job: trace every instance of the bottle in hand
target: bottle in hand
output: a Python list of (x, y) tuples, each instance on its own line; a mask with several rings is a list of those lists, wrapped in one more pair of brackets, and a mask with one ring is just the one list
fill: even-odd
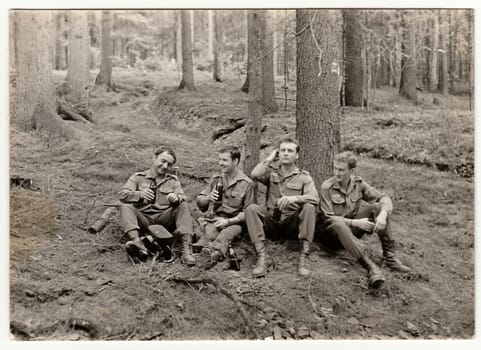
[(221, 202), (223, 197), (224, 190), (224, 186), (222, 182), (222, 181), (217, 182), (217, 183), (215, 188), (218, 193), (218, 198), (217, 202)]
[(151, 181), (150, 185), (149, 186), (149, 190), (150, 188), (153, 192), (154, 196), (153, 199), (148, 203), (152, 203), (151, 204), (155, 203), (156, 199), (157, 185), (155, 181)]

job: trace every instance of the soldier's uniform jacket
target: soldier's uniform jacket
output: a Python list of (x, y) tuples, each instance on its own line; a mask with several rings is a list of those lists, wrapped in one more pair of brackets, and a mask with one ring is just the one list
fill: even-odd
[(218, 182), (221, 180), (224, 186), (224, 191), (221, 204), (214, 206), (214, 211), (216, 215), (222, 216), (230, 218), (235, 216), (244, 210), (248, 205), (256, 203), (254, 182), (239, 169), (236, 176), (228, 182), (226, 176), (223, 174), (217, 174), (212, 177), (208, 185), (197, 197), (197, 205), (203, 210), (207, 209), (209, 202), (209, 196), (212, 191)]
[(358, 211), (362, 200), (369, 203), (380, 202), (381, 206), (389, 215), (392, 211), (393, 207), (391, 199), (385, 194), (379, 191), (367, 183), (359, 176), (352, 175), (350, 180), (347, 191), (344, 191), (334, 176), (323, 182), (321, 186), (321, 192), (320, 209), (325, 216), (341, 216), (347, 218), (354, 218)]
[[(179, 203), (185, 201), (186, 197), (179, 181), (175, 175), (167, 174), (162, 178), (155, 179), (150, 169), (142, 172), (138, 172), (131, 176), (122, 188), (120, 192), (120, 200), (125, 203), (133, 203), (140, 211), (147, 213), (155, 213), (166, 209), (172, 206), (172, 205), (167, 198), (168, 193), (175, 193), (179, 199)], [(151, 186), (155, 181), (156, 190), (155, 203), (149, 204), (140, 198), (140, 191)]]
[(296, 196), (297, 198), (296, 203), (292, 203), (282, 212), (290, 212), (297, 211), (302, 204), (309, 203), (317, 206), (319, 202), (319, 196), (312, 178), (307, 171), (298, 169), (297, 167), (289, 174), (283, 177), (280, 172), (280, 168), (278, 164), (270, 163), (262, 175), (255, 177), (255, 179), (267, 186), (266, 201), (266, 206), (269, 211), (274, 210), (277, 200), (283, 196)]

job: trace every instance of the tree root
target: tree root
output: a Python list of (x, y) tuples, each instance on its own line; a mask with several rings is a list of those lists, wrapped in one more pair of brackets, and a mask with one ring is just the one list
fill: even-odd
[(90, 112), (84, 108), (78, 107), (73, 106), (68, 104), (64, 99), (57, 98), (57, 112), (62, 119), (66, 120), (70, 120), (83, 122), (88, 124), (92, 123)]
[(249, 318), (247, 312), (241, 303), (243, 302), (236, 293), (229, 290), (223, 287), (220, 282), (212, 278), (190, 278), (192, 279), (176, 277), (176, 278), (169, 279), (177, 283), (192, 284), (201, 284), (203, 283), (208, 284), (212, 284), (216, 289), (220, 293), (224, 295), (233, 301), (243, 320), (245, 324), (246, 328), (246, 333), (251, 334), (256, 338), (254, 339), (259, 339), (259, 335), (256, 330), (252, 325)]

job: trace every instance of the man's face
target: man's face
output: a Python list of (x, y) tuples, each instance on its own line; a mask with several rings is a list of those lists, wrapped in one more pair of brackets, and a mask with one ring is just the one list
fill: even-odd
[(161, 175), (163, 175), (168, 172), (169, 169), (173, 166), (174, 162), (174, 158), (168, 152), (164, 151), (164, 152), (158, 155), (157, 158), (154, 154), (153, 166), (153, 170), (156, 176)]
[(297, 145), (294, 143), (287, 142), (289, 143), (281, 143), (279, 147), (279, 159), (281, 163), (287, 165), (295, 163), (299, 156), (297, 152)]
[(235, 169), (237, 165), (238, 161), (233, 161), (229, 152), (225, 153), (219, 153), (218, 160), (218, 164), (220, 168), (223, 173), (229, 173)]
[(349, 169), (348, 166), (347, 162), (344, 162), (334, 161), (334, 177), (335, 175), (337, 181), (340, 182), (347, 182), (351, 175), (352, 175), (353, 169)]

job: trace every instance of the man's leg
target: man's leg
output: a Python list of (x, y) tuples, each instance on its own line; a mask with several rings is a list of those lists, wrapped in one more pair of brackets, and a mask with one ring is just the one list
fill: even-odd
[(187, 203), (182, 201), (175, 209), (175, 224), (178, 231), (182, 238), (183, 246), (182, 259), (186, 265), (195, 265), (195, 259), (192, 254), (191, 242), (193, 233), (193, 220)]
[(298, 237), (301, 242), (301, 252), (299, 260), (298, 271), (299, 275), (304, 276), (304, 277), (309, 276), (311, 272), (307, 269), (306, 265), (306, 261), (308, 257), (309, 250), (310, 244), (313, 240), (315, 230), (316, 214), (316, 209), (314, 205), (310, 204), (304, 204), (301, 211), (299, 215), (299, 233)]
[[(380, 239), (383, 251), (383, 257), (386, 264), (388, 266), (394, 271), (406, 273), (412, 271), (409, 267), (404, 265), (395, 255), (395, 242), (393, 238), (389, 217), (388, 216), (385, 229), (377, 232), (379, 239)], [(357, 213), (356, 218), (365, 218), (369, 217), (375, 220), (379, 213), (381, 209), (380, 203), (373, 203), (364, 207)]]
[(188, 205), (186, 202), (181, 202), (178, 206), (169, 208), (160, 214), (155, 219), (155, 223), (163, 225), (170, 228), (175, 226), (177, 231), (182, 237), (183, 246), (182, 259), (185, 264), (191, 266), (195, 264), (195, 260), (192, 254), (190, 243), (191, 243), (191, 238), (193, 231), (193, 226), (192, 219)]
[(369, 286), (373, 288), (378, 288), (384, 283), (384, 278), (380, 269), (372, 261), (364, 250), (364, 248), (360, 241), (355, 237), (350, 228), (342, 221), (334, 219), (328, 219), (327, 221), (328, 225), (327, 230), (331, 232), (341, 243), (344, 248), (368, 271)]
[(194, 249), (194, 252), (200, 252), (204, 247), (208, 247), (218, 236), (220, 232), (219, 231), (215, 226), (213, 223), (207, 223), (204, 228), (204, 231), (202, 235), (197, 242), (192, 245)]
[(252, 272), (253, 277), (261, 277), (266, 275), (266, 262), (265, 239), (264, 222), (268, 225), (272, 225), (272, 219), (267, 212), (266, 208), (255, 204), (250, 204), (245, 210), (245, 217), (250, 239), (254, 245), (257, 255), (257, 260), (256, 265)]
[(309, 276), (310, 272), (306, 267), (306, 260), (308, 256), (309, 248), (314, 236), (316, 220), (316, 209), (314, 205), (310, 204), (304, 204), (298, 211), (293, 213), (281, 222), (281, 228), (284, 233), (284, 237), (288, 239), (296, 239), (300, 240), (301, 246), (301, 253), (299, 258), (298, 273), (302, 276)]
[(223, 229), (214, 241), (210, 244), (210, 248), (211, 248), (221, 253), (221, 257), (225, 259), (229, 244), (231, 244), (235, 237), (239, 236), (242, 232), (242, 227), (239, 225), (232, 225)]
[(218, 235), (220, 234), (220, 232), (213, 223), (207, 223), (205, 226), (205, 232), (198, 241), (192, 247), (200, 253), (197, 259), (197, 266), (202, 269), (206, 270), (212, 267), (223, 256), (218, 252), (214, 253), (215, 251), (210, 249), (210, 246)]
[(144, 215), (131, 204), (122, 204), (120, 207), (120, 224), (124, 233), (128, 236), (129, 240), (125, 245), (125, 249), (130, 256), (139, 258), (142, 260), (148, 256), (148, 252), (140, 237), (140, 228), (146, 228), (150, 223), (149, 217)]

